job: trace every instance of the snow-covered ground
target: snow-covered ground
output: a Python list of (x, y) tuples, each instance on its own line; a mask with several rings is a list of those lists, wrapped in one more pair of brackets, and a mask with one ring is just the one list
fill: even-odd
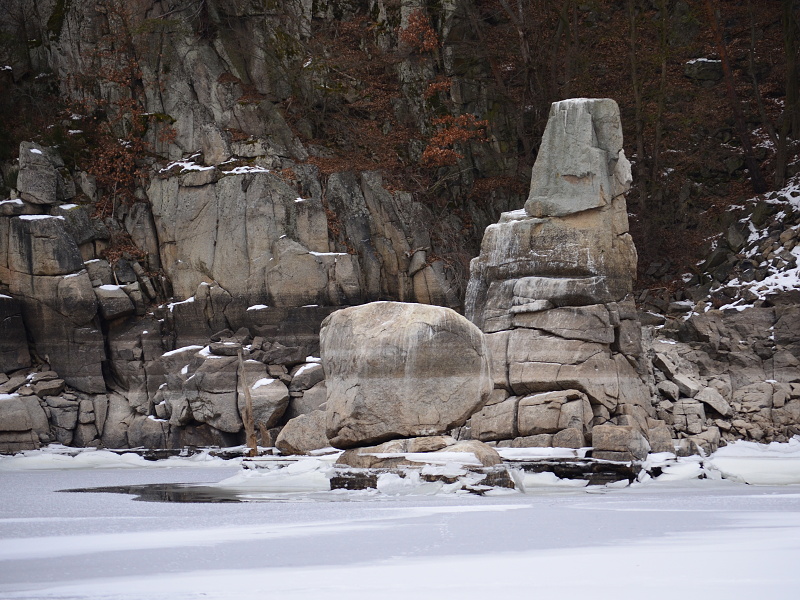
[[(57, 492), (69, 488), (159, 483), (225, 483), (222, 489), (242, 480), (238, 464), (204, 456), (153, 463), (134, 457), (90, 452), (74, 457), (44, 452), (0, 459), (0, 598), (118, 599), (123, 600), (275, 599), (512, 598), (794, 598), (800, 585), (800, 485), (748, 485), (738, 482), (759, 477), (762, 483), (800, 481), (800, 440), (781, 445), (736, 444), (707, 459), (691, 458), (667, 467), (665, 475), (626, 487), (567, 487), (553, 481), (526, 479), (526, 491), (482, 496), (387, 487), (385, 492), (272, 492), (272, 501), (216, 504), (138, 502), (123, 494)], [(326, 460), (309, 458), (294, 470), (318, 478)], [(253, 493), (259, 491), (257, 480), (276, 476), (257, 473), (246, 477)], [(691, 479), (701, 472), (711, 479)]]

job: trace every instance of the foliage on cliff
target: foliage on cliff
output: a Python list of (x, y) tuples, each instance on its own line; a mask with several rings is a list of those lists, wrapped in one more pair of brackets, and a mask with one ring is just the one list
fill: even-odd
[[(167, 125), (155, 144), (159, 122), (144, 119), (142, 98), (165, 94), (170, 64), (164, 41), (172, 36), (225, 54), (230, 64), (229, 84), (241, 104), (273, 103), (309, 152), (306, 160), (323, 172), (383, 169), (387, 183), (460, 218), (465, 247), (475, 252), (483, 230), (501, 211), (521, 207), (551, 101), (570, 96), (612, 97), (621, 105), (627, 153), (634, 166), (634, 187), (628, 199), (644, 285), (662, 285), (693, 266), (708, 236), (725, 225), (726, 208), (752, 196), (760, 177), (771, 189), (796, 172), (800, 123), (797, 76), (799, 2), (734, 0), (586, 0), (406, 0), (283, 2), (223, 2), (215, 0), (110, 2), (95, 49), (109, 54), (83, 58), (83, 80), (59, 80), (48, 64), (76, 1), (48, 3), (50, 15), (39, 15), (32, 0), (8, 0), (0, 40), (0, 65), (13, 67), (0, 73), (0, 109), (6, 117), (0, 127), (0, 159), (10, 159), (19, 140), (34, 138), (66, 147), (76, 165), (85, 165), (113, 140), (126, 140), (117, 155), (105, 148), (111, 164), (92, 163), (106, 192), (142, 165), (142, 155), (166, 155), (175, 150)], [(100, 120), (84, 137), (64, 135), (69, 125), (57, 119), (56, 95), (68, 110), (79, 87)], [(143, 77), (131, 69), (126, 80), (113, 82), (108, 67), (136, 69), (147, 65)]]

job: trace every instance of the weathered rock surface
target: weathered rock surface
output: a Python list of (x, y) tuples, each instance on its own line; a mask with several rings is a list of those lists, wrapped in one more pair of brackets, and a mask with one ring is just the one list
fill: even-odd
[(650, 450), (650, 445), (647, 440), (637, 428), (630, 426), (600, 425), (593, 428), (592, 433), (593, 457), (608, 460), (644, 460)]
[(321, 381), (309, 389), (304, 391), (301, 396), (296, 396), (290, 399), (290, 402), (285, 414), (285, 418), (290, 419), (294, 418), (302, 414), (307, 414), (316, 410), (324, 409), (324, 405), (327, 400), (327, 387), (325, 381)]
[(65, 201), (75, 196), (75, 188), (71, 178), (64, 168), (64, 163), (55, 151), (31, 142), (23, 142), (20, 147), (19, 160), (19, 171), (17, 183), (18, 190), (25, 201), (37, 204), (50, 205)]
[(610, 205), (613, 199), (627, 192), (631, 183), (630, 165), (622, 149), (622, 130), (617, 103), (609, 99), (571, 99), (553, 103), (536, 162), (533, 168), (530, 194), (525, 206), (526, 214), (535, 217), (558, 217)]
[(661, 397), (657, 410), (658, 416), (670, 426), (681, 443), (679, 451), (683, 453), (708, 452), (725, 442), (743, 438), (760, 442), (784, 441), (800, 433), (797, 421), (800, 392), (800, 352), (796, 341), (798, 334), (797, 307), (790, 305), (751, 308), (741, 311), (706, 311), (672, 323), (658, 333), (676, 338), (661, 337), (654, 342), (654, 375), (660, 380), (657, 389)]
[(648, 435), (647, 417), (655, 417), (648, 378), (649, 365), (634, 304), (630, 296), (636, 265), (636, 252), (629, 233), (624, 195), (630, 185), (630, 166), (622, 151), (622, 136), (618, 108), (613, 100), (577, 99), (554, 103), (533, 173), (530, 195), (524, 210), (503, 214), (498, 224), (487, 227), (479, 256), (472, 261), (466, 301), (466, 316), (487, 333), (495, 386), (515, 395), (501, 404), (487, 406), (470, 421), (476, 438), (525, 445), (563, 444), (573, 447), (582, 447), (595, 424), (609, 423), (619, 427), (634, 422), (640, 434)]
[(95, 294), (97, 298), (99, 310), (104, 319), (108, 320), (112, 320), (130, 315), (135, 313), (135, 308), (130, 298), (120, 286), (114, 285), (103, 285), (95, 289)]
[(31, 360), (28, 348), (28, 341), (19, 303), (11, 296), (0, 294), (0, 373), (7, 373), (30, 366)]
[(455, 285), (439, 260), (412, 274), (409, 258), (417, 247), (432, 247), (423, 225), (433, 216), (407, 194), (391, 194), (384, 189), (378, 172), (363, 173), (359, 179), (348, 173), (331, 175), (325, 192), (326, 202), (335, 210), (347, 243), (329, 241), (329, 225), (323, 200), (323, 191), (314, 173), (298, 166), (296, 172), (307, 192), (303, 198), (280, 175), (258, 168), (228, 174), (204, 186), (187, 185), (181, 177), (165, 175), (152, 181), (149, 190), (162, 258), (177, 297), (192, 298), (202, 283), (210, 279), (235, 301), (230, 305), (213, 310), (233, 323), (242, 324), (246, 307), (263, 303), (271, 307), (334, 306), (357, 304), (386, 295), (402, 300), (459, 306)]
[[(285, 384), (280, 380), (268, 376), (266, 365), (257, 361), (249, 360), (244, 363), (245, 367), (245, 378), (252, 401), (254, 422), (256, 427), (268, 429), (276, 426), (284, 413), (289, 403), (289, 392)], [(238, 380), (238, 409), (240, 414), (244, 414), (246, 399), (241, 379)]]
[(289, 421), (278, 436), (275, 445), (283, 454), (306, 454), (311, 451), (328, 447), (331, 445), (326, 434), (326, 428), (327, 416), (325, 411), (317, 410), (301, 415)]
[(320, 336), (322, 363), (326, 373), (327, 399), (327, 434), (333, 446), (342, 448), (372, 444), (393, 438), (440, 434), (462, 424), (486, 402), (492, 387), (489, 370), (487, 347), (482, 333), (464, 318), (449, 309), (424, 305), (379, 302), (334, 312), (323, 324)]
[(555, 434), (567, 428), (575, 429), (583, 433), (590, 431), (593, 415), (589, 401), (586, 395), (575, 390), (570, 390), (562, 392), (550, 392), (528, 396), (521, 399), (518, 405), (518, 431), (520, 436), (528, 436), (542, 434)]
[[(63, 218), (41, 215), (22, 215), (0, 224), (0, 228), (8, 226), (8, 234), (0, 237), (0, 253), (8, 258), (0, 267), (0, 281), (7, 284), (11, 295), (20, 302), (23, 320), (38, 355), (46, 360), (69, 385), (86, 392), (101, 393), (105, 391), (105, 383), (102, 375), (101, 364), (105, 357), (103, 337), (96, 321), (97, 301), (77, 246), (72, 238), (66, 232)], [(6, 221), (7, 217), (0, 217), (0, 221)]]
[(480, 411), (473, 414), (470, 420), (471, 433), (474, 438), (483, 441), (490, 441), (508, 439), (517, 437), (518, 426), (517, 428), (518, 413), (517, 406), (520, 398), (512, 396), (501, 402), (486, 406)]

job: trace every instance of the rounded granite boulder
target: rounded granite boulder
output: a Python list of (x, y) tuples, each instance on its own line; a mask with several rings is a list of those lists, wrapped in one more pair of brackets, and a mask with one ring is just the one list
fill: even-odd
[(322, 363), (326, 374), (327, 396), (327, 435), (333, 447), (344, 448), (376, 444), (395, 438), (438, 435), (463, 424), (475, 412), (481, 409), (493, 388), (486, 342), (483, 333), (465, 318), (451, 309), (428, 305), (391, 302), (377, 302), (335, 311), (323, 322), (320, 337)]

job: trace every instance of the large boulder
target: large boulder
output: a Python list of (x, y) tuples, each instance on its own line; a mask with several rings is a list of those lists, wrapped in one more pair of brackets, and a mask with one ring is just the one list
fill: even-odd
[(8, 266), (10, 270), (37, 276), (63, 275), (80, 271), (84, 265), (76, 243), (66, 230), (64, 218), (50, 215), (23, 215), (10, 220)]
[(543, 434), (553, 434), (569, 428), (585, 433), (590, 430), (593, 414), (588, 398), (582, 393), (575, 390), (568, 390), (561, 392), (551, 392), (527, 396), (520, 400), (518, 406), (518, 430), (520, 436), (527, 436)]
[(296, 396), (291, 399), (284, 416), (285, 419), (291, 419), (303, 414), (307, 414), (315, 410), (324, 409), (324, 405), (327, 399), (327, 389), (325, 381), (321, 381), (309, 389), (304, 391), (301, 396)]
[(450, 309), (425, 305), (384, 302), (377, 302), (334, 312), (323, 323), (320, 335), (322, 361), (326, 375), (327, 397), (327, 433), (332, 446), (342, 448), (379, 443), (393, 438), (437, 435), (464, 424), (467, 419), (484, 405), (493, 387), (489, 369), (488, 352), (483, 334), (464, 318)]
[(326, 412), (321, 410), (316, 410), (307, 414), (303, 414), (289, 421), (278, 436), (275, 445), (283, 454), (306, 454), (314, 450), (325, 448), (330, 446), (326, 433)]
[(637, 460), (644, 460), (651, 449), (649, 442), (635, 426), (599, 425), (592, 430), (592, 444), (594, 448), (592, 456), (599, 459), (624, 461)]
[[(244, 361), (245, 378), (252, 404), (254, 424), (257, 428), (268, 429), (276, 425), (283, 415), (289, 403), (289, 391), (286, 386), (281, 380), (270, 377), (267, 372), (267, 368), (263, 363), (252, 360)], [(241, 415), (245, 415), (246, 397), (241, 376), (238, 379), (238, 410)]]
[(64, 167), (64, 162), (53, 149), (44, 147), (32, 142), (21, 142), (19, 150), (19, 172), (17, 180), (17, 187), (23, 199), (29, 203), (51, 205), (75, 197), (75, 186), (69, 174)]

